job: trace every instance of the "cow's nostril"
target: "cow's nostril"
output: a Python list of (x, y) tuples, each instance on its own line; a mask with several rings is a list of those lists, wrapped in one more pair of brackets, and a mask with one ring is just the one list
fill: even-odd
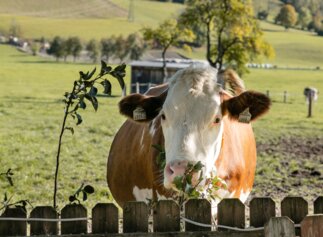
[(169, 163), (165, 168), (166, 168), (166, 171), (167, 175), (171, 175), (175, 172), (174, 171)]

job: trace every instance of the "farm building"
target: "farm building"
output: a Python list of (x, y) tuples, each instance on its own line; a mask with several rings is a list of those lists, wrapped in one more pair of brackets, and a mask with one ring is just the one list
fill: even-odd
[[(130, 62), (131, 70), (131, 76), (130, 89), (131, 93), (144, 93), (152, 86), (158, 85), (163, 83), (163, 71), (162, 67), (163, 63), (162, 60), (161, 53), (156, 51), (152, 51), (141, 60), (135, 61)], [(174, 52), (168, 52), (166, 56), (168, 74), (169, 78), (179, 70), (187, 67), (195, 62), (199, 62), (206, 63), (205, 61), (197, 60), (190, 59), (179, 54)]]

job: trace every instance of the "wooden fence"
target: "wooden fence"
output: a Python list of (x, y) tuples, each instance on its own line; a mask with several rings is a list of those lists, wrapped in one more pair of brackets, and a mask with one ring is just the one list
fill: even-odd
[[(305, 237), (323, 237), (323, 195), (314, 200), (314, 214), (308, 215), (308, 202), (301, 197), (285, 197), (280, 204), (281, 217), (276, 217), (276, 211), (275, 202), (270, 198), (253, 198), (250, 203), (249, 210), (250, 226), (246, 228), (246, 207), (237, 199), (223, 199), (218, 206), (217, 230), (212, 228), (211, 205), (206, 199), (192, 199), (185, 203), (183, 215), (178, 205), (174, 201), (168, 200), (159, 201), (152, 209), (142, 202), (128, 202), (123, 209), (123, 218), (120, 222), (118, 209), (113, 203), (99, 203), (92, 209), (91, 218), (88, 218), (87, 208), (78, 204), (70, 204), (64, 207), (59, 214), (52, 207), (46, 206), (35, 207), (30, 213), (29, 217), (22, 208), (9, 208), (0, 216), (0, 236), (24, 236), (51, 235), (88, 236), (171, 236), (175, 237), (188, 236), (208, 236), (227, 237), (231, 236), (242, 237), (258, 237), (262, 236), (269, 237), (277, 236), (282, 237), (292, 237), (298, 235)], [(233, 227), (240, 228), (227, 231), (227, 227)], [(201, 227), (192, 221), (205, 224)], [(124, 234), (118, 234), (121, 228)]]

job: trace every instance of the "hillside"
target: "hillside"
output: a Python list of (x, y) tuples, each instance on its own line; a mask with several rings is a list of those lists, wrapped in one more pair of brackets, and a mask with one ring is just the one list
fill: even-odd
[(104, 18), (123, 17), (127, 17), (127, 11), (126, 9), (115, 4), (111, 1), (107, 0), (94, 0), (90, 1), (84, 0), (71, 0), (67, 1), (63, 0), (57, 0), (53, 1), (49, 0), (33, 0), (29, 1), (17, 0), (8, 1), (4, 0), (0, 0), (0, 13), (5, 14), (21, 16), (27, 16), (53, 18)]
[(128, 22), (128, 16), (129, 0), (95, 0), (91, 1), (81, 0), (72, 0), (68, 1), (60, 0), (56, 1), (46, 0), (31, 0), (27, 2), (22, 0), (14, 0), (12, 1), (0, 0), (0, 32), (8, 33), (10, 26), (16, 24), (21, 27), (23, 38), (38, 38), (42, 37), (49, 38), (59, 35), (63, 37), (78, 36), (84, 40), (88, 40), (94, 38), (99, 40), (102, 38), (120, 34), (127, 35), (131, 33), (136, 32), (144, 26), (153, 26), (165, 19), (178, 14), (184, 5), (169, 3), (164, 3), (141, 0), (134, 1), (134, 21)]

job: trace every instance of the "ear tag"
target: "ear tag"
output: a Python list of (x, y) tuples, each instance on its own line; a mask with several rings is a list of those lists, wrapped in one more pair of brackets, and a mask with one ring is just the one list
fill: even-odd
[(146, 120), (146, 116), (147, 118), (145, 110), (141, 107), (137, 107), (133, 112), (133, 118), (135, 121), (142, 120)]
[(239, 116), (238, 121), (242, 123), (249, 123), (251, 119), (251, 115), (252, 116), (249, 111), (249, 107), (247, 107), (244, 111), (239, 114)]

